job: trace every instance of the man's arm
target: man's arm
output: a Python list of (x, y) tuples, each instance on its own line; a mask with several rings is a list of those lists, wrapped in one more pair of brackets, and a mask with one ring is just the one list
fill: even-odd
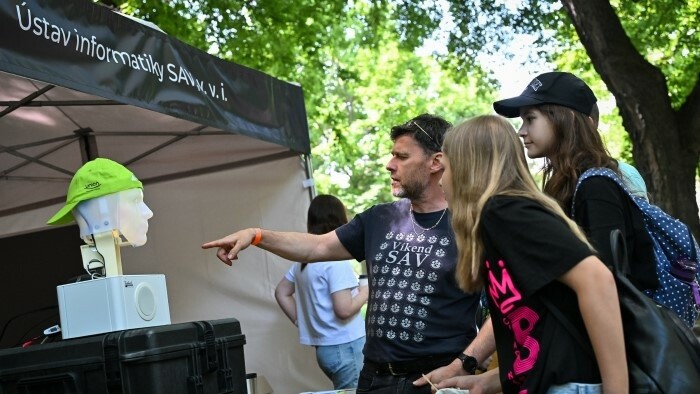
[(300, 262), (312, 262), (346, 260), (352, 257), (342, 244), (334, 231), (322, 235), (294, 232), (281, 232), (252, 228), (248, 228), (234, 233), (220, 239), (203, 244), (202, 249), (218, 248), (217, 257), (223, 262), (228, 265), (238, 258), (238, 253), (250, 246), (256, 236), (257, 231), (261, 231), (261, 237), (256, 246), (288, 260)]
[[(495, 341), (491, 319), (489, 317), (484, 323), (475, 338), (466, 348), (463, 353), (476, 358), (478, 365), (482, 365), (496, 350)], [(434, 383), (437, 384), (445, 379), (457, 376), (469, 375), (462, 367), (462, 363), (460, 359), (456, 358), (450, 364), (436, 369), (425, 375)], [(422, 386), (428, 384), (427, 380), (422, 377), (412, 383), (417, 386)]]
[(295, 286), (292, 282), (285, 278), (282, 278), (275, 290), (275, 297), (279, 306), (288, 318), (296, 325), (297, 323), (296, 303), (294, 298)]

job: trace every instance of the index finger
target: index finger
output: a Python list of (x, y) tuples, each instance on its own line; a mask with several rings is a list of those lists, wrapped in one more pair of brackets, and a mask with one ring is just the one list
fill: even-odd
[(423, 386), (428, 383), (428, 382), (425, 375), (423, 373), (423, 376), (412, 382), (414, 383), (411, 383), (415, 386)]
[(222, 247), (226, 244), (223, 241), (223, 239), (219, 239), (217, 240), (208, 242), (201, 245), (202, 250), (203, 249), (207, 249), (217, 247)]

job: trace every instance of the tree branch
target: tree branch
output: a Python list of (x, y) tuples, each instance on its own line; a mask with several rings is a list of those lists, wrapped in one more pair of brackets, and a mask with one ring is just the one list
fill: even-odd
[[(675, 126), (675, 117), (672, 111), (666, 81), (662, 72), (646, 60), (634, 46), (624, 30), (616, 13), (607, 0), (561, 0), (596, 70), (616, 98), (622, 116), (631, 125), (627, 129), (634, 140), (641, 141), (647, 138), (656, 139), (649, 133), (644, 133), (645, 125), (649, 123), (655, 124), (662, 123)], [(677, 144), (681, 145), (678, 136), (674, 136)], [(657, 118), (646, 121), (650, 117)], [(646, 83), (640, 84), (640, 79)], [(662, 111), (667, 107), (669, 111)]]
[[(680, 152), (688, 148), (688, 142), (681, 139), (675, 111), (672, 108), (665, 77), (659, 69), (647, 61), (634, 46), (624, 29), (615, 11), (607, 0), (561, 0), (594, 67), (616, 99), (625, 128), (634, 142), (635, 156), (640, 153), (646, 158), (648, 170), (666, 168), (665, 157), (654, 151), (653, 146), (664, 145), (673, 151)], [(664, 131), (650, 125), (664, 125)]]

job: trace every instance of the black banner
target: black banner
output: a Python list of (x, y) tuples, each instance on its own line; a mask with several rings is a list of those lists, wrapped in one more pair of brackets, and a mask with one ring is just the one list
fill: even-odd
[(110, 99), (285, 146), (300, 153), (310, 153), (308, 129), (301, 87), (277, 79), (258, 71), (217, 58), (172, 38), (161, 32), (87, 0), (2, 0), (0, 4), (0, 70), (25, 77)]

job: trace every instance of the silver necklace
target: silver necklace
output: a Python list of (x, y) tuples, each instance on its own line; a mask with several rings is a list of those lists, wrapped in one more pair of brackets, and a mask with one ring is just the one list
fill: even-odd
[[(444, 209), (440, 217), (436, 223), (432, 226), (428, 228), (423, 227), (417, 223), (414, 217), (414, 213), (412, 203), (410, 205), (410, 216), (413, 228), (413, 232), (418, 236), (422, 235), (423, 234), (427, 231), (431, 230), (437, 227), (441, 221), (445, 214), (447, 210), (447, 208)], [(416, 230), (416, 226), (422, 230), (420, 233)]]

